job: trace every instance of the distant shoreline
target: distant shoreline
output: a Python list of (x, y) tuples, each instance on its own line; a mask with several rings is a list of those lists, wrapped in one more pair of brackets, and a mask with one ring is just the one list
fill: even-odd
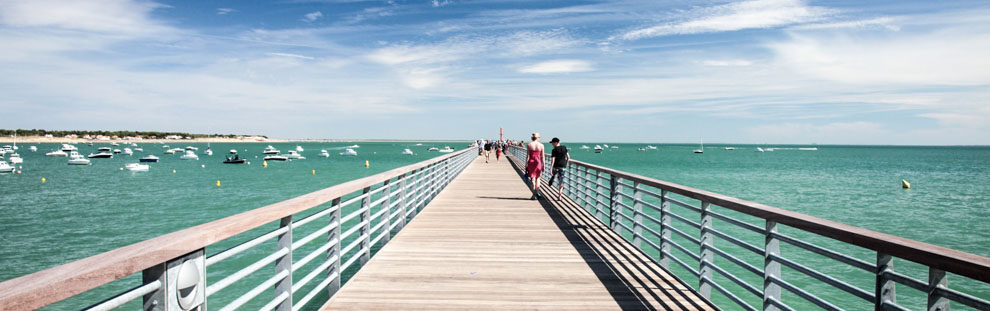
[(207, 138), (179, 139), (128, 139), (106, 140), (75, 138), (34, 136), (19, 136), (15, 139), (9, 136), (0, 137), (0, 143), (11, 144), (15, 142), (19, 144), (46, 143), (67, 143), (71, 144), (84, 143), (104, 143), (108, 144), (112, 142), (125, 143), (288, 143), (295, 142), (302, 143), (325, 142), (462, 142), (472, 142), (469, 140), (439, 140), (435, 139), (417, 140), (385, 139), (282, 139), (234, 138), (215, 137)]

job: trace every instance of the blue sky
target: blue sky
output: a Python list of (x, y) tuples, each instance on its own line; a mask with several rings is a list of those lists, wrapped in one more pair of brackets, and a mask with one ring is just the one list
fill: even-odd
[(494, 136), (502, 126), (510, 137), (522, 138), (534, 131), (572, 141), (683, 142), (783, 143), (860, 144), (990, 144), (990, 3), (983, 1), (806, 1), (791, 0), (711, 1), (585, 1), (459, 0), (393, 1), (330, 0), (320, 1), (206, 1), (58, 0), (12, 1), (0, 1), (0, 106), (3, 112), (1, 128), (180, 130), (192, 132), (255, 133), (281, 138), (469, 139)]

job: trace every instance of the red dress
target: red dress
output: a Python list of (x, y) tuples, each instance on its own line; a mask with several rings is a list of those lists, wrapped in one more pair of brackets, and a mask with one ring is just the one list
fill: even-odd
[(528, 150), (529, 159), (528, 159), (526, 168), (528, 176), (532, 182), (537, 182), (537, 179), (541, 174), (543, 170), (543, 150)]

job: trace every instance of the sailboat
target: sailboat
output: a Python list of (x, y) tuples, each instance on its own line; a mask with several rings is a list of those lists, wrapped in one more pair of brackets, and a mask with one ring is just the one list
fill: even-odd
[(701, 138), (701, 142), (700, 149), (697, 149), (693, 151), (694, 153), (698, 154), (702, 154), (704, 151), (703, 138)]

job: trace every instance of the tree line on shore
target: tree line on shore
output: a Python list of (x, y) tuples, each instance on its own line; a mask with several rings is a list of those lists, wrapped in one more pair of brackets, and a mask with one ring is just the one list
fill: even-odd
[[(12, 136), (16, 134), (18, 136), (40, 136), (51, 135), (54, 137), (64, 137), (67, 135), (76, 135), (79, 137), (86, 135), (95, 136), (99, 135), (111, 137), (138, 137), (149, 138), (153, 137), (158, 138), (163, 138), (167, 136), (177, 136), (195, 138), (234, 138), (246, 135), (228, 134), (199, 134), (180, 132), (141, 131), (117, 131), (95, 130), (55, 130), (33, 129), (0, 129), (0, 136)], [(258, 136), (267, 138), (267, 136), (261, 135), (254, 135)]]

